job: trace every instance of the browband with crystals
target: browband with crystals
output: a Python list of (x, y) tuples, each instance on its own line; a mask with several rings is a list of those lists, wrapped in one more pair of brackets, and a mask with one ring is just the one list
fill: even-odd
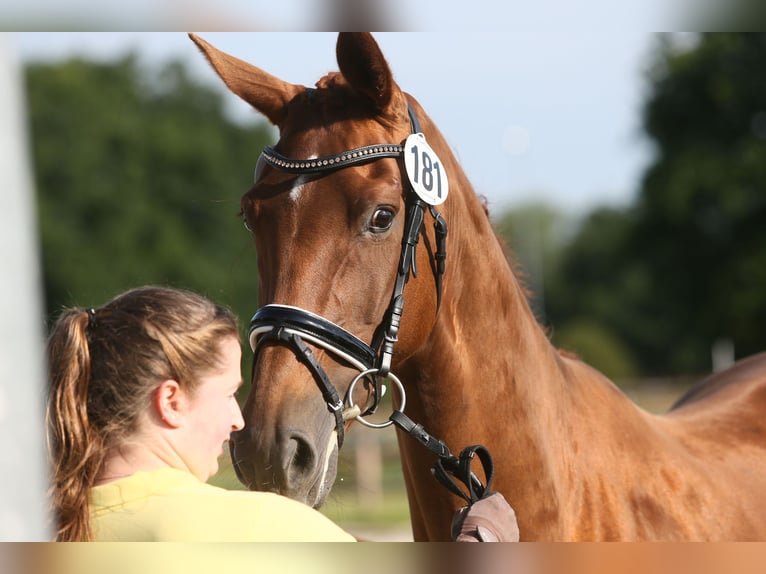
[(281, 171), (296, 174), (303, 174), (318, 173), (333, 170), (382, 158), (398, 158), (404, 153), (404, 146), (397, 144), (374, 144), (356, 148), (332, 155), (324, 156), (312, 159), (301, 160), (288, 158), (278, 153), (270, 146), (266, 146), (262, 153), (262, 158), (271, 166)]

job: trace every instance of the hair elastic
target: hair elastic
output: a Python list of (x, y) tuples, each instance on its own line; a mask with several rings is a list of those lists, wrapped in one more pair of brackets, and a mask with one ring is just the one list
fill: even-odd
[(94, 308), (91, 308), (87, 309), (88, 318), (89, 318), (88, 324), (88, 328), (91, 329), (95, 328), (96, 324), (96, 313)]

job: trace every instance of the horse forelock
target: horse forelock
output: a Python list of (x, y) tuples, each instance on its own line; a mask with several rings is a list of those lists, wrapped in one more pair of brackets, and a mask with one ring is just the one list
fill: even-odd
[(407, 98), (398, 86), (394, 86), (391, 105), (384, 109), (378, 109), (367, 96), (357, 91), (340, 72), (328, 72), (314, 84), (315, 88), (307, 88), (300, 98), (295, 98), (306, 114), (316, 117), (321, 117), (325, 124), (344, 119), (373, 120), (387, 129), (408, 125)]
[(409, 133), (409, 125), (406, 113), (406, 104), (402, 104), (403, 112), (398, 118), (376, 113), (364, 99), (358, 97), (350, 86), (341, 83), (331, 88), (307, 89), (306, 95), (291, 103), (284, 123), (280, 130), (280, 138), (275, 147), (278, 152), (287, 157), (302, 160), (335, 154), (355, 148), (376, 144), (402, 144)]
[(337, 89), (341, 86), (346, 89), (350, 89), (349, 84), (340, 72), (330, 72), (315, 83), (315, 87), (319, 89), (326, 89), (330, 90)]

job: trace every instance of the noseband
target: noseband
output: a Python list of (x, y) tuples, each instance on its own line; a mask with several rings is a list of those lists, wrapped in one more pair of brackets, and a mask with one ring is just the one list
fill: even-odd
[[(285, 305), (269, 304), (259, 309), (252, 318), (249, 330), (249, 340), (255, 359), (266, 344), (279, 344), (289, 347), (311, 372), (336, 423), (338, 449), (343, 445), (345, 419), (355, 417), (362, 421), (362, 417), (374, 413), (380, 403), (384, 390), (381, 379), (389, 376), (396, 381), (390, 371), (404, 304), (403, 292), (410, 275), (417, 276), (415, 252), (427, 208), (434, 219), (436, 246), (434, 257), (437, 291), (437, 310), (440, 303), (442, 280), (445, 267), (447, 226), (443, 217), (414, 191), (409, 182), (405, 194), (406, 220), (394, 290), (387, 310), (375, 333), (372, 343), (368, 344), (336, 324), (307, 310)], [(404, 162), (405, 146), (400, 144), (373, 144), (335, 154), (307, 160), (286, 158), (267, 145), (260, 157), (273, 168), (291, 174), (310, 174), (322, 176), (347, 167), (363, 164), (383, 158), (394, 158)], [(343, 408), (346, 401), (342, 399), (306, 342), (322, 348), (337, 361), (372, 376), (373, 381), (372, 404), (362, 412)], [(420, 125), (409, 103), (408, 108), (412, 134), (421, 134)], [(406, 175), (400, 180), (410, 182)]]

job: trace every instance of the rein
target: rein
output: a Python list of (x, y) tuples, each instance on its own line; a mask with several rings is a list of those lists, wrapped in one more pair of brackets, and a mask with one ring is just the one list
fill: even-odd
[[(254, 354), (254, 365), (258, 354), (267, 344), (279, 344), (289, 347), (312, 374), (336, 423), (338, 449), (343, 445), (345, 420), (355, 418), (366, 426), (381, 428), (394, 424), (439, 457), (433, 468), (434, 477), (451, 491), (465, 499), (470, 504), (489, 494), (493, 473), (492, 458), (483, 446), (477, 445), (464, 449), (459, 457), (452, 455), (444, 442), (428, 434), (422, 426), (415, 423), (403, 413), (406, 397), (403, 386), (390, 370), (404, 306), (404, 289), (411, 276), (417, 277), (416, 250), (427, 207), (434, 220), (436, 247), (434, 258), (437, 292), (437, 311), (441, 303), (442, 279), (445, 270), (447, 225), (442, 215), (419, 197), (410, 184), (405, 195), (406, 219), (395, 285), (389, 305), (370, 345), (331, 321), (304, 309), (287, 305), (269, 304), (257, 310), (250, 323), (248, 339)], [(326, 156), (305, 160), (285, 157), (267, 145), (260, 157), (273, 168), (287, 173), (325, 175), (340, 169), (384, 158), (393, 158), (402, 161), (406, 150), (402, 144), (373, 144)], [(324, 349), (338, 361), (360, 371), (342, 399), (317, 359), (305, 341)], [(385, 391), (381, 381), (384, 377), (393, 381), (401, 392), (402, 404), (385, 423), (377, 424), (365, 421), (364, 417), (375, 412)], [(373, 382), (372, 404), (363, 411), (353, 403), (352, 394), (355, 384), (362, 378), (371, 378)], [(487, 482), (485, 487), (469, 468), (475, 453), (479, 453)], [(412, 134), (422, 134), (419, 122), (409, 102), (408, 109)], [(465, 484), (468, 494), (455, 484), (453, 476)]]

